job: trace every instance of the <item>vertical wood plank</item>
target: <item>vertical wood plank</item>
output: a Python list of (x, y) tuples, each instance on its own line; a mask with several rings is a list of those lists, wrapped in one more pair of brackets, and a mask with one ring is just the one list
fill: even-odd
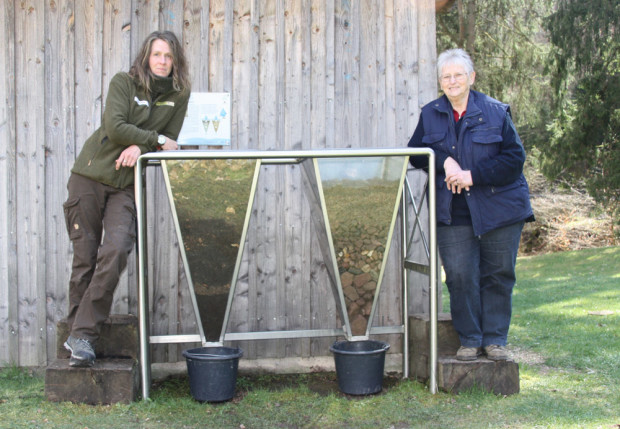
[[(192, 92), (206, 92), (208, 88), (208, 65), (209, 49), (208, 45), (209, 35), (208, 29), (210, 4), (209, 0), (186, 0), (183, 5), (183, 21), (181, 29), (175, 30), (178, 38), (183, 44), (191, 78)], [(170, 296), (168, 323), (168, 334), (197, 334), (199, 329), (191, 298), (188, 279), (185, 275), (184, 267), (180, 256), (180, 250), (177, 246), (175, 250), (178, 255), (176, 274), (176, 297)], [(184, 344), (180, 346), (170, 345), (168, 361), (174, 361), (175, 347), (177, 360), (183, 360), (182, 351), (191, 345)], [(175, 292), (173, 288), (168, 293), (172, 294)], [(168, 207), (168, 212), (172, 215)]]
[[(376, 45), (376, 92), (373, 97), (373, 102), (377, 104), (377, 113), (373, 118), (374, 137), (375, 141), (371, 146), (386, 147), (396, 147), (401, 146), (401, 142), (395, 141), (393, 123), (393, 109), (391, 103), (393, 95), (393, 68), (388, 68), (388, 61), (393, 63), (393, 48), (387, 44), (389, 40), (390, 44), (393, 36), (387, 33), (392, 30), (392, 9), (393, 5), (389, 2), (376, 5), (374, 17), (370, 18), (376, 25), (375, 35)], [(402, 316), (402, 268), (401, 264), (399, 223), (397, 219), (392, 242), (387, 243), (391, 250), (386, 265), (374, 321), (374, 325), (391, 326), (400, 324)], [(400, 336), (394, 335), (383, 338), (391, 344), (391, 353), (398, 353), (402, 351)], [(373, 40), (366, 40), (364, 47), (372, 44)]]
[[(272, 219), (267, 217), (265, 206), (267, 192), (273, 188), (275, 181), (267, 175), (273, 169), (269, 167), (261, 167), (256, 194), (256, 200), (254, 204), (248, 237), (248, 246), (246, 251), (250, 257), (248, 272), (248, 323), (251, 331), (267, 330), (264, 305), (265, 296), (264, 285), (268, 277), (267, 262), (274, 251), (273, 244), (267, 237)], [(276, 0), (260, 2), (255, 20), (258, 24), (258, 74), (257, 78), (258, 100), (257, 149), (262, 150), (274, 149), (273, 143), (276, 127), (276, 87), (274, 78), (275, 54), (275, 28)], [(259, 344), (255, 341), (249, 341), (243, 345), (249, 356), (259, 356)]]
[[(284, 239), (279, 250), (283, 256), (282, 277), (280, 278), (278, 294), (281, 300), (277, 310), (281, 321), (281, 329), (299, 329), (303, 326), (305, 299), (304, 288), (300, 288), (304, 281), (302, 266), (305, 253), (301, 240), (303, 233), (303, 197), (301, 193), (300, 173), (299, 166), (280, 166), (284, 178), (283, 197), (285, 203), (279, 235)], [(285, 3), (283, 33), (284, 55), (285, 102), (283, 108), (284, 146), (285, 150), (297, 150), (302, 148), (308, 129), (306, 118), (309, 118), (309, 103), (307, 99), (307, 70), (306, 65), (310, 63), (307, 58), (309, 37), (307, 35), (308, 26), (304, 25), (304, 18), (307, 19), (307, 8), (300, 2), (291, 1)], [(285, 342), (282, 356), (296, 356), (300, 354), (302, 340)]]
[(325, 0), (324, 4), (325, 26), (325, 56), (326, 60), (325, 69), (325, 95), (326, 99), (325, 114), (326, 130), (325, 147), (330, 148), (337, 147), (335, 139), (335, 72), (336, 74), (335, 65), (336, 60), (335, 43), (336, 40), (335, 35), (336, 22), (335, 15), (335, 0)]
[(248, 149), (252, 148), (255, 138), (252, 131), (252, 125), (257, 123), (257, 71), (258, 49), (257, 24), (253, 20), (253, 10), (255, 2), (247, 0), (240, 0), (235, 3), (232, 61), (232, 81), (231, 108), (234, 113), (232, 119), (232, 137), (231, 148)]
[[(161, 168), (156, 168), (155, 174), (153, 178), (153, 204), (158, 224), (157, 244), (154, 256), (158, 262), (153, 268), (154, 275), (151, 328), (153, 334), (158, 335), (176, 334), (178, 323), (178, 301), (180, 284), (179, 279), (179, 271), (183, 269), (180, 263), (178, 242), (176, 238), (170, 205), (166, 198), (162, 198), (166, 193)], [(173, 31), (183, 47), (184, 7), (182, 0), (160, 0), (159, 9), (159, 21), (158, 30)], [(168, 362), (168, 355), (176, 357), (178, 345), (174, 344), (153, 346), (153, 362)]]
[(395, 142), (388, 132), (387, 123), (386, 119), (388, 115), (389, 103), (389, 94), (387, 91), (387, 81), (386, 77), (387, 67), (387, 46), (386, 25), (385, 18), (386, 14), (384, 2), (379, 2), (375, 10), (376, 34), (376, 65), (377, 87), (374, 101), (377, 105), (376, 130), (376, 141), (375, 145), (382, 147), (392, 147), (399, 146), (399, 142)]
[(395, 92), (396, 124), (395, 140), (406, 144), (410, 135), (410, 124), (415, 121), (417, 108), (416, 103), (418, 84), (418, 67), (417, 60), (418, 56), (417, 35), (414, 31), (416, 21), (418, 3), (407, 0), (394, 0), (394, 40), (396, 69), (395, 76)]
[[(377, 304), (376, 313), (373, 322), (373, 326), (392, 326), (401, 324), (402, 320), (402, 266), (400, 249), (400, 218), (397, 218), (394, 232), (391, 243), (388, 243), (390, 250), (386, 264), (379, 297)], [(383, 339), (391, 344), (390, 352), (394, 353), (398, 353), (402, 352), (402, 336), (398, 335), (388, 336)]]
[[(120, 0), (112, 0), (104, 2), (102, 43), (103, 59), (102, 81), (103, 95), (103, 104), (102, 115), (105, 108), (105, 99), (107, 95), (110, 81), (117, 72), (129, 70), (131, 64), (130, 51), (131, 10), (130, 5)], [(136, 252), (131, 252), (128, 261), (128, 269), (121, 276), (114, 298), (111, 313), (125, 314), (130, 312), (130, 291), (135, 288), (136, 280), (134, 275), (131, 279), (128, 273), (131, 272), (135, 273), (136, 257)]]
[[(258, 33), (258, 0), (240, 0), (235, 3), (234, 15), (232, 87), (231, 101), (233, 114), (232, 135), (231, 148), (252, 149), (258, 140), (256, 134), (256, 126), (258, 122)], [(248, 273), (253, 260), (253, 252), (249, 251), (250, 240), (247, 235), (236, 285), (235, 294), (227, 332), (246, 332), (250, 331), (249, 281)], [(247, 356), (247, 345), (242, 342), (242, 348)], [(251, 232), (253, 224), (249, 224)]]
[[(264, 287), (266, 291), (263, 295), (264, 302), (261, 306), (264, 310), (267, 330), (282, 330), (285, 326), (282, 288), (284, 283), (286, 256), (284, 252), (286, 230), (284, 232), (284, 213), (286, 201), (284, 194), (285, 173), (280, 166), (271, 166), (266, 169), (264, 176), (269, 184), (265, 189), (265, 200), (264, 211), (269, 228), (264, 230), (265, 237), (273, 247), (273, 254), (267, 259), (269, 270), (264, 273), (267, 277)], [(275, 123), (273, 139), (273, 147), (279, 150), (286, 149), (284, 122), (284, 116), (286, 99), (285, 54), (285, 0), (276, 0), (274, 6), (273, 35), (274, 48), (273, 81), (275, 92)], [(283, 341), (277, 340), (268, 340), (257, 351), (259, 355), (267, 357), (284, 356), (285, 348)], [(274, 207), (280, 207), (280, 210), (273, 210)]]
[(47, 342), (48, 360), (54, 360), (56, 349), (56, 323), (66, 315), (68, 308), (68, 286), (71, 269), (71, 245), (66, 229), (62, 204), (66, 198), (66, 186), (75, 157), (74, 136), (75, 125), (74, 116), (74, 43), (74, 0), (61, 0), (48, 5), (45, 18), (48, 23), (48, 33), (45, 54), (45, 82), (54, 82), (54, 85), (45, 85), (46, 113), (45, 145), (46, 151), (45, 186), (46, 205), (48, 214), (46, 224), (46, 279), (56, 279), (47, 284)]
[[(151, 315), (150, 323), (152, 335), (160, 335), (177, 334), (177, 325), (179, 321), (178, 306), (179, 289), (183, 286), (187, 287), (187, 283), (181, 284), (179, 280), (179, 272), (182, 268), (179, 256), (179, 246), (173, 225), (171, 208), (166, 198), (165, 185), (160, 167), (152, 167), (151, 183), (146, 184), (152, 192), (151, 202), (154, 208), (154, 225), (157, 225), (152, 236), (153, 246), (153, 251), (150, 255), (154, 264), (150, 267), (153, 273), (152, 290), (152, 299), (150, 303)], [(175, 344), (153, 346), (153, 362), (166, 362), (169, 353), (173, 356), (177, 356), (177, 348)]]
[(122, 71), (128, 72), (133, 59), (131, 55), (131, 35), (132, 31), (131, 20), (132, 12), (131, 7), (131, 3), (124, 0), (108, 0), (104, 2), (103, 19), (102, 44), (103, 58), (102, 69), (103, 89), (103, 93), (107, 94), (110, 81), (115, 74)]
[[(176, 272), (176, 256), (170, 248), (175, 245), (169, 229), (169, 224), (164, 213), (166, 200), (162, 173), (160, 167), (148, 167), (145, 174), (146, 190), (146, 208), (147, 240), (146, 251), (148, 256), (147, 271), (147, 280), (148, 286), (147, 297), (149, 309), (149, 330), (151, 335), (159, 331), (162, 325), (166, 325), (166, 305), (159, 300), (162, 288), (169, 287), (168, 272)], [(131, 19), (130, 52), (130, 61), (133, 62), (140, 50), (144, 41), (153, 31), (162, 29), (160, 21), (160, 7), (163, 3), (159, 0), (155, 1), (145, 0), (133, 0)], [(130, 311), (137, 315), (137, 292), (136, 287), (129, 287), (127, 298)], [(153, 363), (161, 360), (165, 354), (166, 346), (156, 345), (151, 345), (151, 356)], [(132, 269), (128, 264), (128, 271)]]
[(160, 29), (159, 16), (160, 0), (131, 0), (132, 13), (131, 20), (131, 60), (133, 61), (141, 46), (146, 37), (153, 31)]
[(0, 225), (0, 361), (15, 365), (19, 364), (18, 292), (19, 286), (17, 268), (17, 210), (16, 159), (17, 146), (16, 131), (16, 117), (17, 103), (15, 89), (16, 62), (15, 51), (15, 1), (4, 1), (2, 5), (2, 12), (0, 18), (0, 46), (2, 50), (0, 57), (0, 69), (2, 78), (0, 88), (0, 99), (5, 100), (6, 104), (0, 105), (0, 165), (0, 218), (7, 220)]
[(336, 55), (335, 94), (336, 105), (335, 110), (335, 145), (340, 148), (351, 147), (360, 147), (360, 63), (360, 30), (361, 26), (360, 17), (360, 2), (345, 0), (339, 0), (336, 11), (336, 26), (335, 30), (336, 44), (335, 51)]
[(182, 42), (182, 34), (184, 23), (184, 0), (160, 0), (159, 11), (159, 25), (158, 29), (166, 31), (171, 31), (175, 33), (180, 42)]
[(74, 48), (75, 56), (74, 60), (75, 66), (74, 70), (75, 128), (75, 157), (79, 154), (86, 140), (101, 124), (104, 98), (102, 82), (103, 62), (101, 45), (103, 28), (103, 22), (104, 2), (100, 0), (90, 0), (82, 2), (74, 2), (74, 33), (75, 43)]
[(75, 57), (74, 95), (75, 103), (75, 157), (79, 154), (86, 140), (101, 124), (103, 109), (104, 97), (102, 81), (103, 63), (101, 41), (102, 42), (104, 2), (100, 0), (90, 0), (83, 2), (74, 2), (74, 33), (75, 43), (74, 47)]
[[(335, 52), (335, 7), (334, 0), (314, 0), (312, 4), (311, 25), (311, 110), (310, 117), (311, 149), (336, 148), (335, 135)], [(302, 234), (302, 244), (309, 247), (310, 251), (305, 262), (308, 267), (306, 276), (309, 287), (309, 327), (313, 329), (322, 329), (336, 326), (336, 304), (333, 297), (331, 280), (327, 274), (319, 242), (322, 231), (317, 231), (313, 222), (308, 222), (309, 229), (305, 229)], [(333, 340), (332, 338), (311, 338), (307, 354), (311, 356), (324, 356)], [(304, 213), (310, 213), (307, 198), (304, 198)]]
[[(292, 329), (305, 329), (310, 326), (311, 314), (310, 300), (311, 292), (308, 286), (310, 270), (309, 262), (312, 254), (311, 240), (312, 222), (305, 222), (309, 207), (306, 199), (302, 192), (302, 174), (300, 166), (295, 166), (292, 184), (289, 188), (296, 200), (293, 213), (290, 221), (299, 226), (297, 234), (292, 243), (293, 245), (288, 254), (299, 254), (298, 259), (291, 264), (293, 272), (296, 276), (293, 283), (293, 291), (298, 301), (298, 309), (294, 312), (295, 319)], [(298, 26), (301, 33), (301, 84), (302, 112), (301, 149), (312, 149), (312, 143), (312, 54), (311, 50), (312, 44), (312, 1), (303, 2)], [(301, 339), (297, 348), (293, 350), (294, 356), (307, 356), (310, 350), (310, 339)]]
[[(417, 30), (418, 40), (418, 54), (419, 74), (417, 94), (417, 110), (414, 117), (408, 124), (408, 130), (405, 141), (412, 135), (419, 119), (420, 108), (437, 97), (435, 22), (434, 8), (436, 3), (432, 0), (422, 0), (417, 3), (419, 9)], [(408, 275), (408, 284), (409, 298), (408, 307), (410, 314), (417, 313), (429, 313), (429, 276), (410, 271)], [(409, 182), (415, 199), (419, 207), (425, 192), (424, 186), (427, 175), (420, 171), (413, 171), (408, 173)], [(419, 231), (415, 231), (413, 241), (409, 246), (409, 259), (427, 264), (428, 260)], [(425, 201), (420, 214), (420, 224), (426, 237), (428, 237), (428, 216), (427, 201)], [(439, 299), (441, 299), (441, 291), (439, 291)]]
[[(251, 248), (255, 256), (254, 263), (249, 272), (250, 285), (254, 285), (248, 298), (253, 308), (252, 314), (253, 330), (261, 331), (277, 329), (269, 303), (276, 303), (277, 297), (276, 277), (278, 253), (276, 238), (276, 231), (279, 223), (272, 208), (277, 207), (280, 202), (277, 195), (277, 182), (274, 166), (261, 167), (259, 180), (255, 221), (256, 228), (250, 236)], [(260, 55), (258, 83), (259, 87), (259, 150), (276, 150), (281, 141), (278, 134), (279, 128), (279, 110), (280, 102), (278, 88), (278, 62), (280, 58), (278, 54), (278, 28), (281, 10), (280, 0), (270, 0), (261, 4), (260, 17)], [(273, 350), (277, 345), (275, 341), (252, 342), (250, 352), (257, 356), (269, 356), (269, 350)]]
[[(183, 45), (190, 72), (192, 92), (208, 92), (208, 83), (209, 31), (208, 33), (210, 4), (209, 0), (186, 0), (183, 4), (183, 11), (175, 11), (179, 4), (179, 0), (170, 3), (175, 6), (174, 25), (170, 28), (177, 36)], [(170, 290), (161, 289), (163, 293), (167, 295), (168, 326), (165, 333), (163, 323), (160, 330), (162, 334), (197, 334), (199, 329), (190, 294), (189, 284), (180, 255), (179, 245), (174, 232), (174, 227), (171, 223), (167, 233), (171, 235), (168, 240), (168, 248), (171, 253), (167, 256), (175, 266), (172, 270), (172, 274), (168, 276)], [(182, 350), (199, 344), (190, 345), (186, 344), (177, 346), (173, 344), (168, 346), (168, 361), (178, 360), (184, 360)], [(158, 250), (160, 257), (164, 256), (163, 251), (166, 247), (166, 239), (159, 242), (162, 248)], [(164, 196), (166, 208), (162, 207), (168, 215), (172, 216), (167, 198)], [(182, 13), (182, 22), (176, 21), (176, 15)], [(169, 240), (173, 240), (174, 246), (171, 250)], [(165, 193), (163, 184), (159, 191)], [(156, 357), (165, 363), (164, 357)], [(155, 198), (164, 194), (154, 194)], [(169, 13), (166, 19), (170, 18)]]
[(387, 140), (392, 142), (395, 147), (401, 146), (401, 142), (397, 141), (395, 133), (396, 129), (396, 70), (395, 35), (394, 0), (387, 0), (384, 2), (385, 10), (384, 8), (385, 19), (384, 23), (385, 41), (385, 88), (384, 125), (384, 132)]
[(209, 47), (209, 91), (214, 92), (230, 92), (232, 85), (232, 59), (233, 9), (227, 0), (210, 0)]
[(75, 47), (75, 93), (76, 155), (78, 154), (87, 138), (98, 128), (101, 123), (103, 98), (102, 89), (102, 53), (101, 46), (103, 22), (102, 16), (103, 8), (103, 0), (76, 1), (74, 18), (75, 24), (75, 37), (78, 42)]
[[(266, 304), (268, 314), (274, 315), (270, 330), (286, 330), (286, 298), (285, 294), (286, 268), (288, 256), (286, 252), (286, 242), (290, 226), (286, 224), (287, 201), (286, 196), (286, 170), (279, 166), (274, 166), (271, 173), (275, 179), (275, 185), (273, 189), (276, 206), (267, 206), (267, 212), (272, 214), (274, 221), (272, 232), (274, 238), (275, 252), (274, 271), (271, 275), (272, 291), (275, 296), (275, 300), (270, 300)], [(275, 72), (276, 76), (277, 112), (276, 145), (278, 149), (288, 149), (290, 144), (286, 139), (286, 107), (288, 102), (287, 97), (286, 70), (286, 13), (286, 0), (278, 0), (276, 4), (276, 25), (275, 29), (276, 41), (276, 65)], [(288, 345), (285, 341), (276, 340), (266, 356), (271, 357), (286, 356), (286, 349)], [(282, 207), (275, 211), (270, 207)]]
[[(247, 117), (242, 116), (248, 124), (247, 135), (244, 135), (245, 129), (241, 120), (237, 120), (237, 141), (233, 144), (240, 149), (259, 149), (261, 142), (259, 129), (260, 125), (260, 90), (259, 86), (260, 74), (260, 62), (261, 54), (260, 50), (261, 30), (260, 26), (262, 9), (262, 2), (258, 0), (251, 0), (245, 8), (249, 7), (249, 19), (247, 24), (243, 25), (243, 30), (249, 37), (245, 42), (243, 49), (244, 53), (239, 55), (245, 62), (243, 75), (248, 84), (247, 88), (241, 83), (242, 77), (235, 81), (235, 74), (233, 78), (233, 97), (237, 105), (243, 104), (245, 96), (248, 107)], [(258, 242), (255, 225), (258, 206), (255, 199), (250, 209), (252, 213), (250, 219), (248, 235), (246, 239), (245, 254), (248, 256), (244, 260), (240, 270), (239, 287), (239, 296), (243, 297), (238, 304), (245, 304), (245, 308), (240, 306), (236, 313), (239, 321), (243, 321), (243, 326), (238, 326), (238, 331), (247, 331), (253, 329), (256, 325), (256, 298), (256, 284), (251, 284), (251, 280), (256, 278), (255, 260), (256, 246)], [(249, 356), (256, 356), (254, 342), (246, 342), (244, 349), (249, 351)], [(240, 33), (235, 33), (234, 40), (244, 43)], [(245, 111), (238, 110), (239, 114)]]
[[(407, 259), (426, 265), (429, 265), (429, 258), (426, 253), (420, 227), (428, 244), (429, 231), (428, 224), (428, 207), (425, 186), (427, 175), (423, 170), (412, 170), (407, 172), (407, 177), (411, 187), (411, 191), (417, 207), (421, 209), (419, 216), (420, 228), (417, 227), (413, 229), (415, 217), (412, 206), (409, 206), (408, 215), (411, 220), (407, 233), (409, 238), (407, 244)], [(430, 306), (429, 303), (429, 284), (430, 279), (428, 275), (409, 270), (407, 277), (407, 284), (409, 297), (408, 304), (408, 310), (410, 314), (421, 313), (428, 314)]]
[(323, 0), (313, 0), (311, 4), (310, 30), (311, 56), (309, 65), (311, 85), (311, 97), (310, 102), (311, 106), (310, 119), (310, 140), (309, 147), (315, 149), (326, 148), (326, 131), (328, 127), (328, 121), (327, 104), (328, 100), (327, 91), (328, 85), (326, 77), (327, 75), (327, 64), (329, 60), (327, 57), (327, 23), (328, 19), (326, 10)]
[(209, 89), (208, 81), (209, 77), (209, 58), (210, 54), (209, 49), (209, 20), (210, 0), (185, 0), (183, 33), (182, 36), (186, 55), (190, 69), (190, 74), (192, 81), (192, 92), (207, 92)]
[[(418, 118), (421, 107), (437, 97), (438, 88), (436, 64), (437, 51), (436, 44), (435, 0), (422, 0), (418, 2), (419, 11), (418, 16), (418, 42), (419, 84), (417, 102), (418, 100)], [(412, 124), (413, 128), (409, 131), (412, 134), (418, 121)]]
[[(168, 201), (162, 172), (160, 167), (149, 168), (147, 183), (147, 198), (148, 210), (152, 215), (151, 219), (154, 232), (149, 239), (148, 250), (154, 263), (148, 267), (151, 274), (150, 309), (151, 313), (150, 324), (151, 333), (155, 335), (177, 334), (178, 324), (178, 300), (180, 293), (180, 288), (187, 285), (179, 282), (180, 261), (178, 243), (175, 232), (170, 205)], [(163, 30), (173, 31), (183, 45), (184, 5), (180, 0), (162, 0), (143, 5), (143, 14), (151, 17), (152, 27), (139, 28), (144, 33), (139, 45), (154, 30)], [(176, 344), (152, 346), (152, 356), (153, 362), (164, 362), (168, 360), (168, 355), (176, 357), (178, 352)], [(135, 302), (136, 297), (130, 301)]]
[(17, 152), (16, 167), (17, 201), (17, 263), (19, 287), (18, 292), (19, 365), (37, 366), (46, 364), (46, 324), (45, 237), (46, 233), (45, 216), (45, 199), (39, 194), (45, 186), (45, 175), (44, 126), (39, 126), (37, 119), (45, 117), (44, 96), (45, 69), (44, 44), (44, 5), (40, 2), (26, 1), (20, 3), (15, 16), (15, 38), (20, 42), (16, 45), (15, 58), (19, 72), (16, 76), (16, 123), (16, 140), (20, 146)]
[(363, 0), (360, 9), (359, 45), (360, 43), (359, 91), (360, 133), (360, 141), (351, 142), (352, 147), (376, 147), (381, 144), (385, 144), (384, 139), (380, 144), (378, 139), (379, 111), (378, 85), (379, 85), (377, 72), (378, 62), (378, 43), (377, 20), (378, 16), (377, 5), (373, 0)]
[[(170, 334), (196, 334), (199, 332), (198, 323), (189, 292), (189, 283), (187, 278), (183, 269), (179, 269), (178, 292), (177, 302), (178, 308), (177, 310), (178, 316), (175, 329), (170, 329)], [(195, 347), (199, 347), (201, 344), (183, 344), (183, 346), (177, 348), (177, 356), (174, 360), (174, 355), (170, 354), (169, 358), (169, 362), (180, 361), (184, 361), (185, 357), (182, 355), (182, 351), (187, 348)], [(182, 264), (179, 256), (179, 264)]]
[(415, 123), (416, 119), (419, 115), (419, 108), (417, 98), (420, 82), (420, 73), (419, 52), (420, 48), (418, 36), (418, 31), (414, 31), (419, 27), (420, 8), (422, 3), (417, 2), (412, 5), (407, 5), (408, 16), (407, 30), (411, 37), (410, 42), (414, 49), (407, 53), (407, 65), (408, 69), (407, 73), (409, 82), (407, 86), (407, 96), (408, 112), (407, 127), (405, 130), (405, 141), (408, 141), (408, 139), (413, 132), (412, 124)]

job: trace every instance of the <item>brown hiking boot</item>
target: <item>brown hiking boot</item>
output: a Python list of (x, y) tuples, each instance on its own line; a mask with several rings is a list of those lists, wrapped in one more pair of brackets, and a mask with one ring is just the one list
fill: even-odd
[(480, 347), (467, 347), (461, 346), (458, 350), (456, 354), (456, 359), (463, 361), (472, 361), (477, 360), (478, 356), (482, 353)]
[(509, 356), (508, 352), (505, 347), (498, 345), (490, 345), (483, 348), (486, 354), (488, 359), (497, 361), (498, 360), (508, 360)]

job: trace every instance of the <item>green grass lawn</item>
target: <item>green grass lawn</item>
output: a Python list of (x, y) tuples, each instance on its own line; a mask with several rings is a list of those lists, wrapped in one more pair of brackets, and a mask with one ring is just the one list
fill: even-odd
[[(353, 399), (338, 392), (334, 374), (320, 374), (239, 376), (235, 399), (221, 404), (200, 404), (191, 398), (187, 378), (169, 379), (153, 387), (150, 400), (136, 402), (128, 405), (94, 406), (66, 403), (51, 403), (45, 400), (43, 378), (20, 368), (8, 367), (0, 371), (0, 428), (7, 428), (293, 428), (620, 428), (620, 246), (520, 258), (509, 344), (520, 364), (521, 393), (505, 397), (474, 390), (456, 395), (441, 392), (432, 396), (425, 386), (414, 381), (387, 377), (381, 394)], [(326, 390), (319, 386), (333, 386)]]

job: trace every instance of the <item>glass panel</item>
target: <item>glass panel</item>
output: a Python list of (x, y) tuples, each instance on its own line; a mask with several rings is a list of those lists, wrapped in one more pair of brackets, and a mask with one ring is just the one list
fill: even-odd
[(179, 239), (183, 246), (195, 294), (199, 315), (207, 341), (219, 341), (230, 288), (240, 245), (257, 160), (227, 160), (209, 159), (207, 160), (166, 161), (169, 179), (181, 235)]
[(324, 158), (318, 160), (326, 207), (345, 301), (353, 335), (361, 335), (365, 334), (377, 287), (381, 283), (380, 275), (401, 180), (405, 157), (369, 157), (367, 158)]

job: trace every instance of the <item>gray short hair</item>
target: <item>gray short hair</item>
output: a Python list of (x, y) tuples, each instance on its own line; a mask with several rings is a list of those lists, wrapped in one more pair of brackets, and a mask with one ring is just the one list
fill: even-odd
[(459, 48), (457, 49), (450, 49), (443, 52), (438, 56), (437, 63), (437, 70), (438, 78), (440, 78), (442, 73), (442, 69), (449, 64), (453, 64), (462, 65), (465, 69), (468, 75), (474, 71), (474, 66), (470, 56), (465, 50)]

